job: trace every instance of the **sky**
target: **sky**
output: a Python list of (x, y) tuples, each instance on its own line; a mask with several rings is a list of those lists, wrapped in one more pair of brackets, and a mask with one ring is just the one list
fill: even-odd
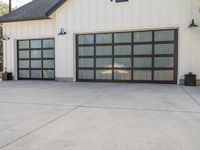
[[(33, 0), (12, 0), (12, 7), (15, 8), (19, 7)], [(0, 0), (1, 1), (2, 1), (8, 4), (9, 2), (9, 0)]]

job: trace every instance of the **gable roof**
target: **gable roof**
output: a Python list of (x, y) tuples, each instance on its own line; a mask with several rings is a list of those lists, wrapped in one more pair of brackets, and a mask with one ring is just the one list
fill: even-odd
[(6, 22), (26, 21), (35, 20), (45, 19), (49, 19), (49, 16), (56, 10), (65, 2), (68, 0), (34, 0), (29, 3), (15, 10), (8, 14), (1, 17), (0, 16), (0, 21), (1, 23)]

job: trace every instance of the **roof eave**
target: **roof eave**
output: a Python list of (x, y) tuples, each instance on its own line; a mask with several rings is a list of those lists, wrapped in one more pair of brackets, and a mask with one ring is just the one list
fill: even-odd
[(52, 7), (48, 12), (47, 10), (46, 16), (50, 16), (52, 14), (60, 7), (68, 0), (64, 0), (57, 3), (57, 4)]
[(25, 19), (27, 18), (23, 19), (9, 20), (1, 21), (0, 19), (0, 23), (5, 23), (18, 22), (32, 21), (41, 20), (43, 20), (52, 19), (48, 17), (42, 17), (40, 18), (35, 18)]

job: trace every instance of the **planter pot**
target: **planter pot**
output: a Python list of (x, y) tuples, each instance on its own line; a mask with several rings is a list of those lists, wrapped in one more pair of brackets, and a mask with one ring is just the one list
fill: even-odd
[(196, 75), (192, 74), (186, 74), (185, 77), (185, 86), (196, 86)]
[(2, 79), (3, 81), (12, 80), (13, 78), (12, 77), (12, 73), (8, 72), (2, 74)]

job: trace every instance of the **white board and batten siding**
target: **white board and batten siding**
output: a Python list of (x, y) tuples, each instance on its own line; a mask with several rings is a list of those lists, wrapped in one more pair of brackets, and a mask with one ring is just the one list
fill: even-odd
[(55, 37), (55, 22), (53, 19), (49, 20), (51, 19), (47, 20), (33, 21), (15, 22), (3, 24), (4, 32), (4, 34), (8, 35), (10, 38), (10, 40), (4, 41), (4, 69), (6, 68), (8, 72), (10, 72), (14, 73), (14, 76), (16, 80), (17, 78), (17, 40), (29, 39), (48, 38), (50, 37), (53, 38)]
[[(14, 42), (18, 39), (26, 39), (49, 37), (55, 37), (56, 48), (55, 46), (56, 54), (56, 77), (61, 78), (72, 78), (75, 80), (76, 63), (75, 65), (75, 35), (81, 33), (111, 32), (114, 31), (129, 31), (162, 29), (171, 28), (175, 28), (179, 29), (178, 74), (178, 78), (181, 79), (186, 72), (195, 72), (200, 80), (200, 28), (192, 29), (194, 30), (188, 28), (192, 18), (194, 18), (197, 23), (200, 24), (200, 13), (198, 12), (200, 5), (200, 0), (129, 0), (129, 2), (119, 3), (112, 2), (109, 0), (69, 0), (64, 4), (51, 16), (53, 20), (24, 22), (18, 23), (10, 23), (4, 24), (6, 30), (5, 31), (12, 39), (8, 42), (4, 43), (7, 51), (7, 65), (8, 71), (16, 71), (15, 63), (16, 59), (15, 53), (16, 49)], [(57, 36), (61, 28), (65, 29), (68, 34), (65, 36)]]

